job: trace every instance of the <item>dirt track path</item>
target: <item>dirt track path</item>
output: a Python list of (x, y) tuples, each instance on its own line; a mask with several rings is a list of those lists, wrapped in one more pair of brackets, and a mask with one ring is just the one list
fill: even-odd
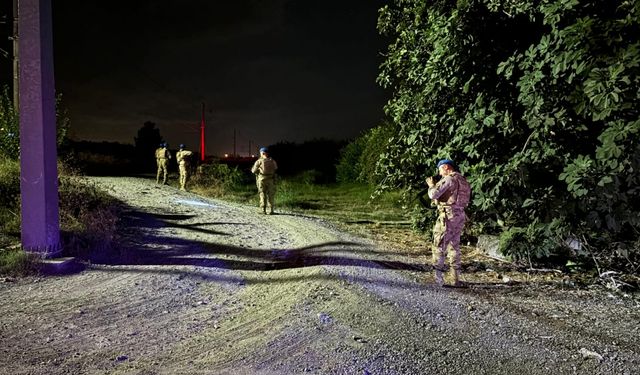
[(640, 366), (640, 312), (637, 300), (615, 296), (599, 290), (570, 290), (528, 285), (475, 285), (467, 289), (442, 289), (435, 287), (414, 254), (405, 253), (391, 246), (381, 247), (339, 231), (319, 219), (289, 214), (262, 216), (253, 208), (206, 199), (143, 179), (127, 178), (94, 178), (94, 182), (128, 205), (123, 218), (123, 248), (116, 254), (98, 259), (83, 272), (72, 276), (31, 279), (0, 283), (0, 374), (284, 374), (301, 373), (324, 374), (515, 374), (638, 374)]

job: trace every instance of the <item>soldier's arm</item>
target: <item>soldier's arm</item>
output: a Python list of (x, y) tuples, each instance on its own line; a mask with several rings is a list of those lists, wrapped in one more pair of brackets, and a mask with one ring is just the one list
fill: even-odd
[(449, 176), (442, 178), (439, 182), (428, 190), (428, 194), (430, 199), (436, 200), (442, 196), (452, 185), (453, 179)]
[(256, 161), (251, 169), (251, 171), (253, 174), (257, 174), (257, 173), (259, 169), (260, 159)]

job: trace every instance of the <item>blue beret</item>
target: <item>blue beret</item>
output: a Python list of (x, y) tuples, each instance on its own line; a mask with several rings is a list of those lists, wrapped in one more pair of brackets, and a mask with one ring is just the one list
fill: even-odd
[(180, 149), (184, 149), (185, 147), (185, 145), (184, 144), (180, 144), (179, 147)]
[(437, 166), (438, 168), (443, 165), (447, 164), (453, 167), (454, 166), (454, 162), (452, 160), (446, 159), (441, 159), (437, 164)]
[(265, 147), (261, 147), (259, 150), (260, 153), (267, 153), (268, 151), (269, 150)]

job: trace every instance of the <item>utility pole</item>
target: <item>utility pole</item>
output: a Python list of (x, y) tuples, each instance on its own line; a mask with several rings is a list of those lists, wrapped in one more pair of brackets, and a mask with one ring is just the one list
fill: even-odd
[(236, 130), (234, 127), (233, 140), (233, 157), (235, 158), (237, 156), (236, 151)]
[(43, 257), (57, 256), (61, 252), (60, 243), (57, 171), (56, 127), (51, 0), (20, 0), (19, 34), (20, 50), (19, 84), (20, 103), (19, 107), (20, 135), (20, 161), (21, 173), (20, 177), (21, 205), (21, 237), (22, 247), (27, 251), (39, 253)]
[(202, 102), (201, 119), (201, 126), (200, 143), (200, 147), (201, 161), (204, 162), (205, 160), (205, 104), (206, 103)]
[(18, 38), (19, 32), (18, 0), (13, 0), (13, 32), (11, 37), (13, 46), (13, 102), (15, 110), (19, 112), (19, 58), (18, 54), (19, 48), (19, 42)]

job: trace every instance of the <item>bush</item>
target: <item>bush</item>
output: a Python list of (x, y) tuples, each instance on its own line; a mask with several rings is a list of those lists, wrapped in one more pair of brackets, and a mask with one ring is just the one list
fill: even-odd
[(10, 159), (4, 157), (0, 157), (0, 207), (10, 208), (12, 209), (18, 206), (18, 200), (20, 193), (20, 176), (19, 161)]
[(116, 238), (116, 227), (118, 220), (118, 202), (104, 192), (96, 188), (96, 186), (84, 180), (72, 177), (61, 177), (59, 186), (60, 226), (62, 234), (62, 243), (65, 255), (71, 255), (85, 257), (95, 256), (110, 250), (113, 242)]
[(340, 160), (336, 167), (336, 178), (338, 182), (342, 183), (357, 182), (361, 173), (361, 169), (360, 160), (363, 154), (365, 139), (363, 136), (357, 138), (345, 146), (341, 151)]
[(204, 164), (199, 166), (195, 175), (190, 182), (197, 190), (201, 190), (207, 195), (218, 197), (225, 195), (226, 191), (236, 188), (241, 185), (245, 177), (241, 171), (236, 167), (231, 167), (225, 164), (217, 163), (212, 164)]
[(390, 125), (385, 123), (369, 130), (343, 148), (341, 152), (340, 161), (336, 167), (337, 173), (337, 180), (340, 182), (362, 182), (374, 186), (382, 181), (382, 174), (378, 172), (377, 167), (379, 158), (386, 148), (389, 141), (393, 133)]

